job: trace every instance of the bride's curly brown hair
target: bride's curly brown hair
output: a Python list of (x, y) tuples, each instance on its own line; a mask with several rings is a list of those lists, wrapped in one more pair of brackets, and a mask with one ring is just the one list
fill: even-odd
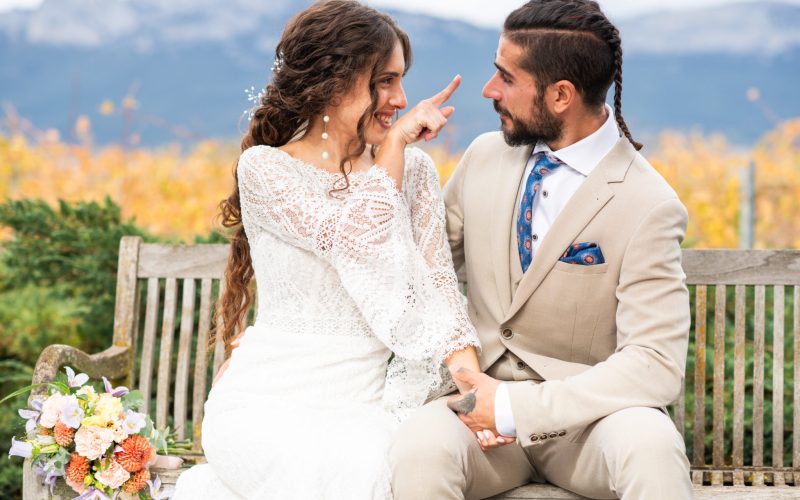
[[(330, 0), (316, 3), (289, 21), (276, 48), (276, 60), (281, 62), (252, 116), (248, 130), (241, 143), (242, 151), (256, 145), (282, 146), (299, 134), (329, 106), (352, 90), (361, 75), (367, 73), (372, 104), (358, 120), (356, 137), (348, 147), (349, 154), (341, 160), (339, 167), (346, 185), (349, 161), (358, 157), (366, 150), (365, 128), (378, 106), (378, 98), (375, 82), (376, 75), (385, 67), (397, 43), (401, 45), (404, 54), (406, 71), (410, 65), (411, 51), (409, 38), (390, 17), (353, 0)], [(237, 172), (234, 166), (235, 187), (232, 194), (220, 203), (222, 226), (232, 229), (230, 253), (225, 273), (225, 287), (218, 305), (216, 328), (210, 340), (215, 344), (221, 336), (228, 353), (232, 348), (230, 343), (237, 331), (243, 329), (253, 297), (252, 283), (254, 275), (248, 241), (242, 223)]]

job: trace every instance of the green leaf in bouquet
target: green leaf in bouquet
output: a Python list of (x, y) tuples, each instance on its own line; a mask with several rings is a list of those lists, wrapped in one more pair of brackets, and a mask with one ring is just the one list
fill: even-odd
[(139, 390), (133, 390), (121, 397), (121, 401), (124, 409), (138, 411), (144, 404), (144, 398), (142, 394)]
[(54, 469), (59, 472), (63, 475), (66, 467), (69, 461), (71, 456), (69, 452), (64, 448), (60, 448), (53, 456), (49, 461), (52, 465)]
[(20, 395), (28, 392), (36, 388), (44, 386), (48, 386), (56, 390), (65, 394), (69, 394), (70, 391), (68, 385), (58, 382), (44, 382), (46, 383), (33, 384), (23, 387), (4, 397), (0, 402), (1, 404)]

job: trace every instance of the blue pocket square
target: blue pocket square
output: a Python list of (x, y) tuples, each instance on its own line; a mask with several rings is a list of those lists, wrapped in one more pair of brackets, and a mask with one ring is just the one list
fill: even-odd
[(577, 244), (570, 245), (559, 260), (559, 261), (578, 265), (596, 265), (605, 263), (604, 257), (600, 248), (596, 243), (575, 243)]

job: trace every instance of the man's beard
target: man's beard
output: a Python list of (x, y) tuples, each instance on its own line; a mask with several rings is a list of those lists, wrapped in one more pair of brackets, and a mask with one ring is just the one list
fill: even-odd
[(533, 105), (533, 118), (527, 123), (512, 115), (506, 110), (502, 108), (496, 100), (493, 101), (494, 109), (511, 121), (508, 127), (501, 126), (505, 142), (510, 146), (534, 145), (538, 142), (551, 143), (561, 138), (563, 131), (563, 123), (547, 110), (543, 98), (539, 97)]

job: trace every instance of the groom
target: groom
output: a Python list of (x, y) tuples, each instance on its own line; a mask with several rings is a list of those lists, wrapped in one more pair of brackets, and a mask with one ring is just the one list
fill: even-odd
[[(689, 300), (682, 270), (680, 245), (687, 225), (687, 212), (671, 188), (639, 153), (621, 113), (622, 53), (619, 33), (593, 0), (533, 0), (513, 12), (506, 20), (495, 57), (496, 72), (482, 90), (500, 116), (502, 132), (482, 135), (472, 143), (445, 189), (448, 233), (456, 266), (466, 272), (470, 316), (482, 337), (481, 373), (462, 371), (456, 375), (475, 389), (470, 396), (450, 402), (460, 413), (451, 412), (443, 398), (428, 404), (401, 425), (392, 449), (393, 491), (397, 500), (484, 498), (532, 481), (546, 481), (591, 498), (691, 498), (692, 491), (683, 441), (663, 408), (678, 397), (684, 372), (690, 323)], [(614, 110), (604, 103), (611, 84), (615, 83)]]

